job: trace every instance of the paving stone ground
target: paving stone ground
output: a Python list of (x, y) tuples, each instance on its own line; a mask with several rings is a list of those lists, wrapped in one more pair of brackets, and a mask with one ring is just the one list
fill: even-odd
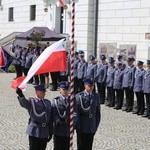
[[(122, 112), (121, 110), (115, 110), (102, 105), (101, 108), (101, 123), (95, 136), (93, 150), (150, 150), (150, 120), (138, 116), (131, 113)], [(14, 90), (10, 86), (12, 81), (16, 74), (10, 74), (0, 73), (0, 150), (28, 150), (28, 137), (25, 132), (28, 120), (28, 114), (26, 110), (20, 107), (19, 102), (18, 104), (17, 96)], [(29, 85), (24, 93), (26, 97), (34, 96), (34, 90), (32, 85)], [(58, 92), (52, 92), (47, 89), (46, 97), (51, 100), (54, 97), (60, 93)], [(52, 150), (53, 144), (52, 140), (48, 145), (47, 150)], [(76, 150), (76, 136), (74, 136), (74, 150)]]

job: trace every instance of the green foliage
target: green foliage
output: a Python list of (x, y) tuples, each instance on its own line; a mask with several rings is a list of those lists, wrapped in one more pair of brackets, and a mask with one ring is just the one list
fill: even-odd
[(31, 41), (35, 42), (36, 43), (37, 43), (42, 40), (43, 36), (44, 38), (45, 32), (43, 31), (37, 32), (33, 31), (30, 35)]
[(15, 69), (14, 65), (10, 65), (8, 69), (8, 72), (11, 73), (15, 73)]

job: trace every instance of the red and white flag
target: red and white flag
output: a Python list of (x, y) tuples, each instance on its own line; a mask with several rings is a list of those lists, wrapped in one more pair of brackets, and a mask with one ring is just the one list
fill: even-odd
[[(12, 88), (15, 88), (17, 84), (18, 84), (18, 87), (25, 90), (27, 82), (35, 75), (44, 73), (51, 72), (66, 71), (66, 63), (67, 59), (66, 56), (66, 52), (62, 44), (64, 40), (65, 39), (63, 39), (59, 41), (46, 48), (38, 58), (33, 64), (29, 70), (27, 75), (24, 80), (22, 77), (23, 81), (21, 83), (16, 83), (16, 79), (12, 84)], [(15, 87), (13, 87), (13, 83), (15, 82)]]
[(65, 6), (65, 2), (64, 4), (63, 0), (59, 0), (59, 2), (61, 6), (61, 7)]
[(0, 67), (5, 66), (5, 61), (4, 50), (0, 45)]

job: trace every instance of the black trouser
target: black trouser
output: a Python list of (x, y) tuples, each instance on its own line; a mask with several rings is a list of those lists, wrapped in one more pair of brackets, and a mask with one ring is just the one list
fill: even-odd
[(78, 78), (76, 76), (74, 79), (74, 93), (77, 94), (78, 92)]
[(139, 113), (143, 114), (145, 109), (145, 104), (144, 97), (144, 93), (142, 92), (134, 92), (136, 93), (137, 101), (137, 113)]
[(68, 76), (67, 75), (65, 76), (60, 76), (60, 82), (64, 81), (68, 81)]
[(22, 67), (22, 72), (25, 76), (26, 72), (25, 67), (23, 65)]
[(121, 108), (123, 104), (123, 92), (125, 92), (121, 89), (115, 89), (116, 95), (116, 106), (117, 108)]
[(70, 138), (69, 137), (59, 136), (54, 135), (54, 150), (69, 150), (70, 144)]
[(126, 101), (126, 109), (128, 110), (132, 110), (133, 109), (134, 99), (134, 95), (133, 88), (125, 87), (127, 88), (123, 88), (125, 89)]
[(38, 86), (39, 82), (39, 75), (35, 75), (33, 76), (35, 84), (37, 84)]
[(100, 100), (100, 103), (103, 104), (105, 103), (105, 88), (106, 90), (105, 84), (104, 84), (97, 82), (97, 87)]
[(51, 72), (50, 75), (51, 73), (51, 77), (53, 89), (57, 90), (58, 85), (59, 75), (61, 73), (57, 72)]
[(22, 66), (20, 65), (15, 64), (16, 75), (16, 79), (17, 78), (22, 76)]
[(85, 79), (78, 79), (78, 92), (80, 92), (84, 91), (85, 87), (84, 89), (84, 81), (83, 80)]
[[(24, 73), (26, 77), (30, 68), (24, 68)], [(33, 82), (33, 77), (28, 81), (31, 83)]]
[(45, 83), (45, 78), (44, 74), (39, 74), (40, 78), (40, 85), (44, 85)]
[(109, 106), (115, 106), (115, 92), (113, 88), (114, 87), (107, 87), (107, 101)]
[(45, 150), (47, 145), (47, 139), (45, 138), (38, 138), (31, 136), (29, 136), (29, 150)]
[(81, 133), (77, 132), (77, 145), (78, 149), (76, 150), (92, 150), (93, 141), (94, 137), (94, 133)]
[(150, 115), (150, 93), (145, 93), (146, 99), (146, 104), (147, 106), (146, 113), (149, 117)]

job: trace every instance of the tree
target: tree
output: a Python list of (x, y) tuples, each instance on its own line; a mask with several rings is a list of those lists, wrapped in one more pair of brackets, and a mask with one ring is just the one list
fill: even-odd
[(35, 41), (33, 42), (38, 43), (40, 41), (41, 41), (45, 34), (45, 31), (41, 31), (37, 32), (33, 31), (30, 35), (31, 41)]

